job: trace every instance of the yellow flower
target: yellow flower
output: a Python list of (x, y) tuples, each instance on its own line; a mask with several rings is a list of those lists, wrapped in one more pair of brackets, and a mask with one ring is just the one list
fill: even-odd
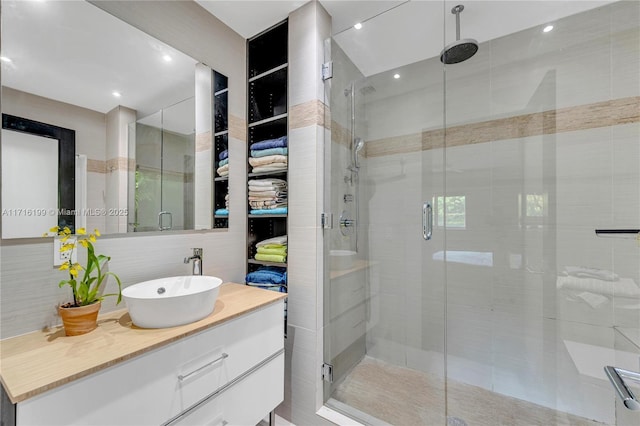
[(50, 233), (46, 232), (42, 234), (42, 237), (47, 237), (50, 235), (48, 234)]
[(79, 242), (83, 247), (87, 248), (89, 244), (89, 242), (85, 239), (81, 239), (83, 240), (79, 240)]
[(65, 262), (58, 268), (60, 271), (67, 270), (69, 269), (69, 262)]
[(80, 228), (76, 230), (76, 234), (81, 235), (86, 235), (86, 230), (83, 226), (83, 228)]
[(97, 240), (95, 236), (96, 235), (91, 234), (89, 237), (89, 240), (93, 243), (95, 243)]
[(69, 235), (65, 235), (65, 236), (61, 238), (61, 242), (63, 242), (63, 243), (67, 241), (70, 237)]
[(63, 252), (71, 250), (75, 247), (75, 244), (71, 243), (66, 243), (68, 244), (63, 244), (60, 248), (60, 252)]
[(72, 276), (77, 277), (79, 272), (83, 269), (81, 265), (79, 263), (75, 263), (69, 268), (69, 272)]
[(71, 232), (70, 228), (66, 227), (65, 226), (61, 232), (60, 230), (60, 235), (70, 235), (71, 233)]
[(55, 226), (51, 228), (50, 227), (49, 232), (56, 233), (58, 232), (59, 228), (58, 226)]
[(100, 237), (101, 235), (100, 231), (96, 228), (94, 229), (94, 233), (96, 237)]

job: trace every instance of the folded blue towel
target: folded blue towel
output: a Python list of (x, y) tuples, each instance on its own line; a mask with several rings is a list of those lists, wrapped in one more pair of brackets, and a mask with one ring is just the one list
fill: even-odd
[(213, 213), (217, 216), (228, 216), (229, 214), (229, 213), (228, 209), (218, 209)]
[(256, 158), (273, 155), (288, 155), (288, 148), (284, 147), (285, 148), (281, 147), (277, 148), (271, 148), (255, 150), (251, 150), (251, 157)]
[(220, 161), (219, 160), (218, 168), (223, 166), (227, 164), (228, 164), (229, 161), (228, 158), (226, 158), (224, 159)]
[(259, 150), (273, 148), (283, 147), (287, 147), (287, 136), (283, 136), (275, 139), (266, 140), (254, 143), (250, 147), (251, 150)]
[(286, 269), (284, 268), (269, 266), (264, 266), (246, 275), (245, 283), (269, 284), (273, 285), (278, 284), (286, 284), (287, 276)]
[(278, 285), (260, 285), (256, 283), (254, 283), (248, 282), (247, 285), (263, 289), (284, 293), (288, 292), (286, 286)]
[(252, 210), (251, 209), (250, 214), (262, 215), (279, 214), (287, 214), (288, 212), (288, 208), (286, 207), (277, 207), (279, 208), (271, 209), (260, 209)]
[(227, 158), (228, 158), (228, 150), (223, 150), (219, 155), (219, 160), (223, 160)]

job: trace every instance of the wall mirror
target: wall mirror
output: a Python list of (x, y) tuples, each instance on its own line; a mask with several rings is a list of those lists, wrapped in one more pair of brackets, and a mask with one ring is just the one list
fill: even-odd
[[(211, 169), (216, 167), (210, 151), (206, 151), (207, 158), (197, 158), (195, 139), (196, 106), (213, 108), (212, 102), (196, 102), (196, 69), (208, 68), (194, 59), (85, 1), (51, 1), (47, 2), (2, 0), (2, 113), (75, 131), (75, 201), (73, 206), (65, 205), (75, 211), (75, 227), (99, 228), (105, 234), (214, 228)], [(28, 176), (3, 177), (3, 198), (10, 182), (36, 178), (39, 170), (33, 169)], [(22, 238), (42, 235), (46, 229), (37, 229), (35, 233), (3, 234), (3, 238)], [(42, 144), (43, 154), (57, 167), (59, 157), (50, 155), (54, 149)], [(198, 178), (196, 170), (207, 170), (208, 178)], [(32, 228), (42, 227), (42, 223), (33, 223)], [(213, 86), (213, 72), (209, 69), (210, 80)], [(199, 194), (205, 194), (203, 200), (197, 201)], [(48, 221), (57, 224), (59, 218)], [(39, 147), (33, 140), (30, 146)]]

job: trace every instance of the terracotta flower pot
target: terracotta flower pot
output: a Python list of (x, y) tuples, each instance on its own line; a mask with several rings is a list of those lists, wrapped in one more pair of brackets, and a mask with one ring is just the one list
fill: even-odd
[(66, 336), (73, 336), (85, 334), (97, 328), (97, 317), (102, 303), (99, 301), (89, 305), (77, 307), (66, 307), (60, 306), (58, 309), (59, 314), (62, 319)]

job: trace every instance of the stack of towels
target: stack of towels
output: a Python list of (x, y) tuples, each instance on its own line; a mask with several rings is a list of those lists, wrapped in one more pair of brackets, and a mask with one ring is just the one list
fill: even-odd
[(220, 177), (228, 176), (229, 172), (228, 155), (228, 150), (223, 150), (219, 155), (219, 160), (220, 160), (218, 164), (217, 173)]
[(288, 158), (287, 135), (279, 138), (261, 141), (254, 143), (250, 146), (250, 153), (249, 164), (253, 167), (252, 172), (254, 173), (287, 170)]
[(287, 235), (283, 235), (258, 242), (256, 245), (256, 251), (255, 260), (272, 262), (285, 263), (287, 258)]
[(287, 276), (286, 269), (281, 267), (267, 266), (261, 266), (258, 270), (249, 273), (246, 277), (245, 281), (247, 285), (253, 286), (270, 290), (282, 292), (286, 292), (286, 284)]
[(217, 209), (214, 214), (218, 216), (228, 216), (229, 214), (229, 194), (227, 193), (225, 197), (225, 208)]
[(249, 188), (248, 199), (251, 210), (249, 214), (287, 214), (287, 181), (280, 179), (253, 179), (248, 182)]

